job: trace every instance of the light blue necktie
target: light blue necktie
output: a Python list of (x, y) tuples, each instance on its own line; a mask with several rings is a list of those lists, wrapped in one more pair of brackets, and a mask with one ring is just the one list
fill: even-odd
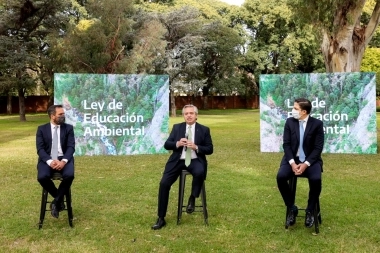
[[(191, 148), (187, 148), (186, 150), (185, 159), (185, 164), (187, 168), (190, 165), (191, 161), (191, 153), (192, 149)], [(192, 135), (191, 126), (188, 126), (188, 141), (191, 141), (192, 139)]]
[(299, 155), (299, 160), (302, 162), (306, 161), (305, 160), (305, 154), (303, 148), (303, 143), (304, 133), (303, 122), (305, 121), (301, 120), (299, 122), (300, 138)]
[(57, 160), (58, 158), (58, 134), (57, 132), (58, 126), (54, 126), (53, 140), (52, 143), (51, 156), (53, 160)]

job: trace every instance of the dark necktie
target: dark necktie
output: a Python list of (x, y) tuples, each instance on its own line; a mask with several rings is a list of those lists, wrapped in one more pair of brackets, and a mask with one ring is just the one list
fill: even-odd
[(58, 158), (58, 134), (57, 132), (58, 126), (55, 126), (54, 129), (52, 145), (51, 155), (53, 160), (57, 160)]
[(299, 121), (300, 138), (299, 155), (299, 160), (302, 162), (306, 161), (305, 160), (305, 154), (303, 148), (304, 131), (303, 124), (304, 121), (302, 120)]

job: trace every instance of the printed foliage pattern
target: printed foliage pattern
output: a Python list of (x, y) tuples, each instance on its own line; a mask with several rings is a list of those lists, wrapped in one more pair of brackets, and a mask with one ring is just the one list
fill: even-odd
[(63, 105), (65, 110), (66, 122), (74, 126), (76, 145), (76, 155), (124, 155), (145, 154), (168, 153), (163, 147), (169, 133), (169, 79), (167, 75), (118, 75), (96, 74), (54, 74), (54, 103)]
[(377, 154), (376, 97), (376, 77), (375, 73), (369, 73), (357, 72), (354, 73), (338, 73), (265, 75), (260, 75), (260, 128), (261, 152), (283, 152), (282, 143), (283, 128), (287, 117), (291, 117), (291, 112), (295, 98), (303, 97), (312, 101), (313, 107), (310, 115), (321, 120), (324, 124), (325, 138), (324, 153), (342, 153)]

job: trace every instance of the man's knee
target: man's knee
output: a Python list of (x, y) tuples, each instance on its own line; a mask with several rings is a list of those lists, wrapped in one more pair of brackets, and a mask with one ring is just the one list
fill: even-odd
[(166, 181), (163, 177), (163, 179), (161, 179), (160, 184), (160, 189), (167, 189), (171, 187), (172, 183), (167, 180)]
[(51, 180), (50, 177), (44, 176), (38, 176), (37, 179), (38, 182), (41, 183)]
[(280, 169), (279, 170), (277, 174), (276, 179), (278, 182), (281, 181), (286, 181), (290, 178), (289, 177), (288, 173), (284, 173), (284, 171)]
[(204, 170), (196, 170), (191, 173), (193, 177), (198, 178), (204, 178), (205, 176)]
[(66, 181), (73, 181), (75, 177), (73, 177), (75, 176), (71, 174), (69, 175), (62, 175), (63, 179)]
[(309, 177), (308, 179), (310, 183), (311, 184), (315, 184), (313, 185), (317, 184), (321, 184), (321, 177), (315, 176), (313, 177)]

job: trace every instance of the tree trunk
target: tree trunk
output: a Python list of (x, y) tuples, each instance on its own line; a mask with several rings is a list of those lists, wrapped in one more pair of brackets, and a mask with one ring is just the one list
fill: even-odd
[(48, 107), (52, 105), (54, 105), (54, 92), (53, 94), (49, 96)]
[(24, 89), (20, 88), (19, 90), (18, 88), (19, 105), (19, 112), (20, 120), (21, 122), (25, 122), (26, 121), (25, 110), (25, 94)]
[(208, 96), (203, 96), (204, 100), (203, 98), (203, 109), (207, 110), (208, 108)]
[(208, 102), (209, 88), (210, 87), (206, 86), (204, 87), (203, 88), (202, 93), (203, 93), (202, 95), (204, 99), (203, 102), (203, 109), (207, 110), (208, 108), (209, 110), (208, 106)]
[(12, 95), (9, 91), (8, 93), (7, 98), (7, 114), (10, 114), (8, 115), (12, 114)]
[(172, 90), (170, 93), (171, 100), (170, 98), (171, 108), (171, 115), (172, 117), (176, 117), (176, 111), (175, 98), (174, 93)]
[(322, 45), (322, 53), (323, 53), (326, 70), (326, 72), (356, 72), (360, 71), (360, 67), (363, 57), (366, 46), (364, 39), (364, 28), (347, 28), (342, 30), (335, 36), (330, 35), (326, 32), (324, 33)]
[(326, 70), (328, 72), (355, 72), (360, 71), (360, 67), (366, 46), (368, 45), (374, 34), (380, 22), (380, 1), (377, 1), (368, 24), (361, 24), (360, 19), (364, 5), (367, 0), (359, 0), (354, 4), (350, 1), (342, 1), (342, 3), (337, 10), (333, 23), (334, 24), (333, 31), (324, 30), (321, 48), (324, 58)]

